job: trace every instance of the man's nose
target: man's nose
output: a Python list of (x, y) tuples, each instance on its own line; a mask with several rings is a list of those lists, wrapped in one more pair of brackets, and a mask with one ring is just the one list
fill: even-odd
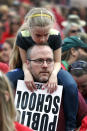
[(48, 65), (46, 61), (44, 61), (42, 66), (44, 67), (48, 67)]

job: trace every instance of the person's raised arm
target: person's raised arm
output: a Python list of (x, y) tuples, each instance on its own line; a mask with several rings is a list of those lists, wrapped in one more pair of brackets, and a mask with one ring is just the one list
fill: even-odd
[(60, 48), (54, 51), (54, 63), (55, 61), (54, 69), (52, 73), (55, 73), (57, 75), (59, 71), (61, 68), (61, 48)]
[(51, 75), (47, 84), (48, 90), (48, 92), (52, 93), (53, 92), (57, 89), (58, 82), (57, 79), (58, 79), (57, 76), (58, 73), (61, 68), (61, 48), (60, 48), (54, 51), (54, 69)]
[(24, 49), (20, 48), (19, 49), (22, 62), (22, 66), (24, 73), (24, 80), (26, 85), (29, 90), (33, 92), (36, 88), (36, 86), (35, 86), (33, 78), (27, 66), (26, 59), (27, 61), (26, 52)]

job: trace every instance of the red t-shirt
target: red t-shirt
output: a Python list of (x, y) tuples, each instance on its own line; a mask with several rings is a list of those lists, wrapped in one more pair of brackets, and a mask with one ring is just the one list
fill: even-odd
[(82, 120), (82, 123), (79, 131), (87, 131), (87, 116), (83, 118), (85, 119)]
[(18, 123), (19, 122), (15, 122), (15, 125), (16, 131), (35, 131), (33, 130), (28, 127)]

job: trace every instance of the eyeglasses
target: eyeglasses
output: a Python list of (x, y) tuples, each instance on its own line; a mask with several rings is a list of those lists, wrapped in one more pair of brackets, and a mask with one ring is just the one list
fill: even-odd
[(69, 71), (77, 69), (75, 70), (82, 70), (82, 69), (86, 71), (87, 71), (87, 62), (85, 61), (76, 61), (76, 62), (70, 65), (69, 67)]
[(35, 59), (33, 60), (29, 59), (27, 60), (32, 61), (39, 65), (43, 65), (46, 60), (47, 65), (49, 65), (53, 63), (53, 59), (49, 58), (45, 60), (40, 58), (39, 59)]
[(81, 32), (79, 28), (78, 30), (70, 30), (71, 33), (76, 33)]

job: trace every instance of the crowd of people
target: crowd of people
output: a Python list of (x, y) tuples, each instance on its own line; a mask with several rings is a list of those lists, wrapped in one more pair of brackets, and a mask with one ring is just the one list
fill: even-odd
[(29, 91), (34, 92), (37, 88), (35, 82), (45, 83), (43, 85), (47, 88), (47, 92), (51, 94), (56, 91), (59, 85), (63, 85), (63, 91), (58, 121), (57, 127), (56, 131), (87, 131), (87, 38), (86, 7), (84, 15), (82, 15), (82, 9), (79, 7), (73, 7), (69, 8), (53, 3), (53, 0), (49, 5), (49, 1), (18, 1), (18, 0), (11, 3), (6, 4), (1, 3), (0, 8), (0, 89), (0, 110), (1, 110), (0, 129), (3, 131), (15, 131), (13, 130), (22, 131), (22, 130), (29, 131), (27, 130), (34, 131), (28, 127), (24, 126), (16, 121), (16, 111), (14, 103), (15, 93), (17, 88), (17, 82), (19, 79), (24, 81)]

